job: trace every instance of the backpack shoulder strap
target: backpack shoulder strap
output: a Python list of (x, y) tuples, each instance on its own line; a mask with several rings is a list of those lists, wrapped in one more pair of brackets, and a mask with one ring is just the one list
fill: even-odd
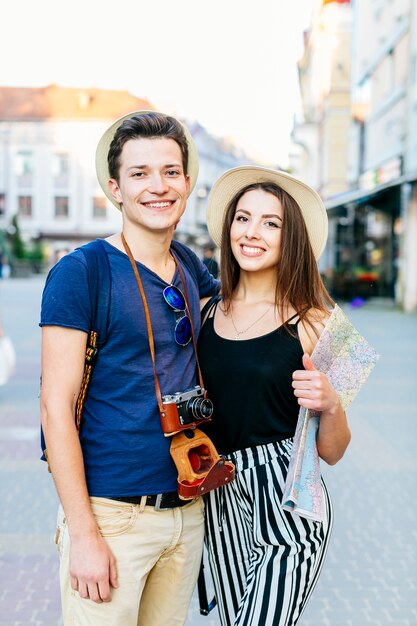
[[(91, 377), (92, 370), (97, 357), (98, 350), (102, 347), (107, 338), (107, 334), (111, 299), (111, 274), (109, 260), (102, 240), (98, 239), (78, 248), (85, 256), (87, 267), (87, 276), (91, 305), (91, 326), (87, 343), (83, 377), (76, 405), (75, 421), (78, 432), (80, 429), (82, 412), (87, 390)], [(47, 452), (43, 432), (41, 426), (41, 445), (43, 453), (41, 459), (47, 461)], [(48, 470), (50, 470), (48, 462)]]
[(91, 303), (91, 327), (90, 331), (96, 331), (98, 340), (98, 347), (100, 347), (105, 343), (107, 336), (111, 298), (111, 274), (109, 260), (102, 240), (98, 239), (79, 248), (86, 258), (88, 273), (88, 285)]
[(82, 414), (87, 389), (91, 379), (92, 370), (97, 358), (98, 351), (104, 344), (106, 340), (110, 307), (111, 289), (111, 277), (109, 261), (102, 240), (98, 239), (85, 245), (80, 248), (86, 258), (88, 271), (88, 282), (91, 304), (91, 326), (86, 349), (84, 372), (76, 407), (76, 413), (75, 418), (77, 430), (80, 431)]

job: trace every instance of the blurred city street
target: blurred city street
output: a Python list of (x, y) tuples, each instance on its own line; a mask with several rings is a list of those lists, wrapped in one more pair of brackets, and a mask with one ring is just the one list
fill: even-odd
[[(359, 308), (343, 307), (353, 323), (382, 356), (365, 386), (349, 410), (352, 440), (344, 459), (335, 467), (322, 467), (334, 503), (335, 519), (333, 535), (321, 578), (299, 626), (417, 626), (417, 620), (417, 314), (404, 314), (386, 300), (373, 300)], [(0, 388), (0, 494), (2, 505), (0, 520), (0, 626), (61, 626), (58, 584), (58, 556), (53, 542), (57, 501), (52, 479), (44, 463), (39, 460), (39, 419), (38, 400), (40, 365), (40, 330), (38, 326), (40, 297), (45, 277), (0, 280), (0, 312), (5, 331), (13, 340), (17, 354), (17, 371), (7, 385)], [(208, 618), (199, 615), (197, 593), (190, 608), (187, 626), (216, 626), (220, 623), (215, 609)]]

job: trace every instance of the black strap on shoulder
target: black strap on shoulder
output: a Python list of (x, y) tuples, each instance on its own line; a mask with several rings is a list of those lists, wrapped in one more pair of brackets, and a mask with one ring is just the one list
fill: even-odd
[(300, 321), (305, 314), (310, 308), (310, 306), (306, 306), (308, 307), (304, 307), (301, 311), (296, 313), (288, 319), (286, 320), (284, 325), (288, 325), (289, 324), (295, 319), (298, 317), (298, 320), (292, 325), (297, 326)]
[(218, 303), (221, 299), (221, 295), (214, 295), (206, 302), (201, 311), (201, 320), (202, 326), (204, 323), (210, 315), (212, 310)]
[(298, 325), (299, 321), (300, 321), (299, 314), (300, 313), (295, 313), (295, 314), (286, 320), (285, 323), (286, 325), (289, 324), (298, 317), (299, 318), (294, 324), (294, 325)]

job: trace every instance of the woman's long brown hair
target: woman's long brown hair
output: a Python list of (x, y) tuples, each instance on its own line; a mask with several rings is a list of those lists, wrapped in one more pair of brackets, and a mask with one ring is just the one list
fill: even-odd
[(275, 303), (285, 328), (291, 333), (290, 326), (285, 324), (285, 309), (290, 306), (299, 314), (300, 319), (305, 321), (314, 329), (307, 314), (310, 309), (316, 309), (324, 313), (334, 306), (334, 302), (324, 286), (310, 242), (307, 229), (299, 206), (293, 198), (280, 187), (272, 183), (256, 183), (243, 188), (230, 202), (225, 213), (222, 232), (220, 273), (221, 279), (223, 300), (226, 313), (229, 311), (233, 295), (239, 281), (240, 269), (231, 249), (230, 236), (231, 225), (234, 219), (238, 202), (246, 192), (258, 189), (273, 195), (281, 202), (283, 209), (283, 223), (280, 252), (276, 268), (276, 282)]

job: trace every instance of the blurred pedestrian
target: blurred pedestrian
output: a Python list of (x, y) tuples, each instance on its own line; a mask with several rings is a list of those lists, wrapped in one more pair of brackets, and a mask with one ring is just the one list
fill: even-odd
[(0, 386), (5, 385), (9, 380), (15, 371), (16, 363), (16, 352), (11, 338), (5, 333), (1, 319), (0, 320)]
[(212, 245), (206, 245), (203, 250), (203, 254), (202, 263), (206, 266), (210, 273), (214, 278), (218, 278), (219, 272), (219, 267), (218, 263), (215, 258), (215, 247)]
[(199, 353), (204, 379), (214, 406), (213, 422), (205, 429), (219, 451), (236, 464), (236, 477), (233, 483), (206, 495), (206, 525), (209, 556), (222, 626), (293, 626), (297, 623), (321, 572), (332, 525), (332, 508), (324, 481), (318, 488), (324, 491), (325, 509), (323, 522), (317, 522), (283, 509), (282, 498), (300, 406), (321, 412), (317, 446), (320, 457), (332, 465), (341, 459), (350, 441), (350, 431), (336, 392), (324, 373), (316, 370), (310, 357), (334, 305), (321, 280), (316, 261), (325, 247), (327, 235), (327, 213), (316, 191), (284, 172), (248, 166), (229, 170), (215, 184), (209, 196), (207, 218), (209, 231), (214, 242), (221, 247), (221, 273), (222, 295), (211, 300), (199, 338)]
[(160, 421), (159, 396), (195, 387), (197, 362), (192, 339), (192, 324), (194, 319), (196, 337), (199, 330), (199, 298), (219, 292), (219, 285), (192, 251), (173, 239), (174, 230), (184, 211), (198, 174), (198, 157), (190, 132), (176, 119), (161, 113), (140, 111), (124, 116), (109, 127), (98, 144), (96, 160), (98, 178), (105, 194), (122, 213), (123, 231), (98, 242), (107, 257), (105, 264), (112, 277), (107, 341), (99, 350), (84, 404), (81, 429), (78, 435), (74, 419), (75, 406), (82, 382), (87, 342), (93, 313), (88, 286), (88, 274), (83, 247), (65, 255), (49, 272), (42, 299), (42, 375), (41, 412), (48, 459), (62, 506), (58, 514), (57, 543), (61, 558), (60, 581), (65, 626), (179, 626), (184, 623), (200, 566), (204, 531), (202, 498), (189, 502), (180, 499), (177, 492), (178, 471), (170, 455), (170, 439), (164, 437)]

